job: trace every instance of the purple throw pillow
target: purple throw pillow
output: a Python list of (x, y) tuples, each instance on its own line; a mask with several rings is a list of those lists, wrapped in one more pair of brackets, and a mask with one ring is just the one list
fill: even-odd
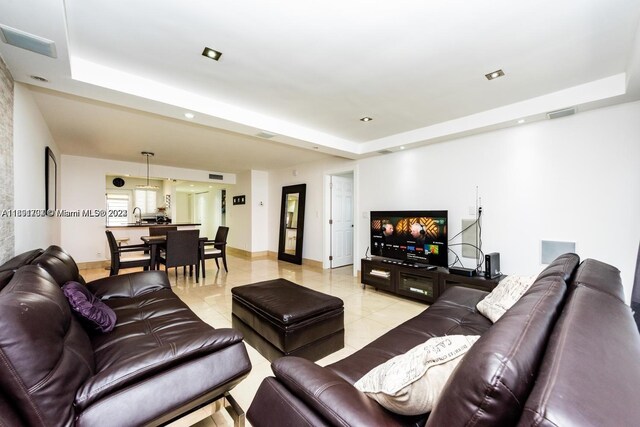
[(90, 292), (84, 285), (74, 281), (68, 281), (62, 288), (63, 292), (69, 301), (71, 308), (83, 318), (91, 322), (96, 328), (103, 332), (109, 332), (115, 327), (116, 319), (116, 315), (114, 311)]

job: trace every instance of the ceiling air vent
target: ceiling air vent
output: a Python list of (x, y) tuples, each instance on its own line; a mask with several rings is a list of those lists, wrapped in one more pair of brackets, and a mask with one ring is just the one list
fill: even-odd
[(57, 57), (55, 42), (50, 40), (27, 33), (4, 25), (0, 25), (0, 38), (4, 42), (11, 45), (53, 58)]
[(255, 135), (256, 136), (265, 139), (269, 139), (274, 137), (277, 135), (267, 132), (263, 131)]
[(572, 115), (576, 113), (575, 107), (571, 107), (571, 108), (562, 109), (547, 113), (547, 117), (550, 119), (554, 119), (566, 116)]
[(380, 154), (389, 154), (393, 152), (387, 149), (384, 150), (381, 150), (377, 152)]
[(223, 180), (223, 175), (219, 174), (209, 174), (209, 179), (216, 180)]

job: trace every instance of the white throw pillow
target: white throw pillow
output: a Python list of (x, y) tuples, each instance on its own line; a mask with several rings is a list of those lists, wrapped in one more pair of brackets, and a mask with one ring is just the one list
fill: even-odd
[(395, 413), (405, 415), (417, 415), (430, 412), (435, 405), (449, 377), (468, 349), (481, 337), (473, 336), (452, 335), (432, 338), (401, 355), (397, 356), (378, 366), (370, 371), (353, 385), (387, 409)]
[(486, 317), (494, 323), (510, 308), (517, 302), (533, 283), (537, 276), (509, 276), (499, 282), (497, 286), (482, 300), (478, 303), (476, 307), (480, 313)]

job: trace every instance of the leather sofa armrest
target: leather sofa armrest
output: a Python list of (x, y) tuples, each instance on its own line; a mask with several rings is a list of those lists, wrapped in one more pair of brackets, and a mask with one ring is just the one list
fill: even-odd
[(132, 297), (149, 292), (164, 289), (170, 289), (170, 285), (166, 273), (162, 271), (145, 271), (109, 277), (93, 281), (87, 284), (88, 289), (99, 298), (104, 300), (106, 299), (122, 297)]
[(289, 356), (278, 359), (272, 363), (272, 369), (277, 379), (281, 382), (295, 395), (333, 424), (339, 426), (400, 426), (398, 422), (378, 404), (334, 372), (302, 358)]

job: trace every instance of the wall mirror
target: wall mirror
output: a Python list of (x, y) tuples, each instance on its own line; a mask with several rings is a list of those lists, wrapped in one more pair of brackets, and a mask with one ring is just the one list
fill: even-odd
[(302, 255), (305, 205), (306, 189), (306, 184), (298, 184), (300, 185), (284, 186), (282, 192), (282, 197), (280, 223), (278, 259), (297, 264), (302, 264)]
[(50, 148), (46, 146), (45, 153), (45, 210), (57, 209), (56, 201), (57, 175), (57, 166), (54, 154)]

